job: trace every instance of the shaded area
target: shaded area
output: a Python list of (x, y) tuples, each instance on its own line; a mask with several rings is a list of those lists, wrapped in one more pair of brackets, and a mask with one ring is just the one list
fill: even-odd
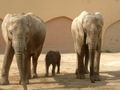
[[(107, 83), (109, 83), (108, 79), (109, 81), (110, 79), (112, 84), (112, 80), (114, 83), (114, 81), (118, 82), (116, 83), (120, 83), (120, 76), (120, 71), (105, 71), (107, 72), (103, 72), (99, 73), (101, 74), (101, 81), (96, 81), (96, 83), (92, 83), (90, 82), (89, 75), (86, 75), (86, 79), (75, 79), (76, 76), (74, 75), (76, 74), (70, 73), (62, 75), (57, 75), (59, 76), (54, 77), (57, 83), (58, 81), (60, 85), (61, 84), (65, 86), (63, 87), (59, 87), (62, 88), (82, 88), (95, 87), (107, 85)], [(117, 81), (115, 80), (119, 80), (119, 81)]]
[[(120, 82), (120, 71), (108, 71), (104, 72), (101, 72), (102, 75), (103, 73), (102, 80), (119, 80), (119, 84)], [(108, 74), (108, 76), (106, 75), (103, 74)]]

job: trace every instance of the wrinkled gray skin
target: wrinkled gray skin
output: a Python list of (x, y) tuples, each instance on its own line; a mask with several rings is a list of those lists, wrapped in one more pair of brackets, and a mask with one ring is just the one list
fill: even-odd
[(4, 19), (2, 25), (2, 33), (4, 38), (6, 42), (6, 47), (4, 59), (2, 69), (1, 75), (1, 79), (0, 83), (3, 84), (9, 84), (8, 76), (11, 63), (13, 59), (14, 54), (15, 54), (17, 62), (18, 70), (19, 68), (20, 79), (20, 83), (24, 85), (30, 81), (27, 79), (31, 77), (30, 62), (30, 61), (32, 57), (33, 67), (33, 77), (37, 77), (36, 69), (37, 65), (37, 61), (42, 49), (46, 33), (45, 26), (42, 20), (36, 16), (31, 13), (27, 13), (25, 14), (7, 14)]
[(88, 61), (90, 61), (90, 79), (93, 84), (95, 81), (99, 81), (100, 80), (99, 73), (100, 56), (101, 52), (101, 42), (102, 34), (103, 20), (102, 15), (98, 12), (94, 14), (89, 13), (85, 11), (83, 11), (80, 15), (73, 20), (71, 28), (72, 36), (73, 36), (75, 52), (77, 53), (77, 59), (78, 63), (77, 61), (78, 66), (77, 64), (76, 74), (77, 78), (84, 79), (85, 77), (84, 73), (85, 74), (88, 73)]

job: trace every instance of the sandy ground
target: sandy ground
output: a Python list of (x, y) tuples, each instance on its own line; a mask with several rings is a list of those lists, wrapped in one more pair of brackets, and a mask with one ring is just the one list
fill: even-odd
[[(95, 83), (91, 83), (89, 79), (89, 75), (86, 75), (86, 79), (80, 80), (81, 79), (76, 79), (76, 77), (74, 73), (76, 68), (76, 55), (74, 54), (62, 54), (61, 70), (61, 74), (57, 75), (54, 77), (47, 77), (49, 78), (44, 77), (45, 71), (45, 65), (44, 60), (45, 56), (43, 53), (39, 58), (38, 69), (37, 69), (39, 77), (39, 78), (34, 79), (30, 79), (30, 83), (28, 86), (28, 90), (120, 90), (120, 53), (102, 53), (101, 60), (100, 73), (101, 77), (101, 81), (99, 81)], [(10, 76), (9, 74), (10, 85), (0, 85), (0, 90), (22, 90), (22, 89), (21, 85), (18, 85), (19, 79), (18, 69), (17, 68), (16, 61), (14, 58), (12, 65), (10, 69)], [(0, 55), (0, 74), (1, 72), (1, 68), (3, 60), (3, 55)], [(51, 68), (50, 69), (51, 71)]]

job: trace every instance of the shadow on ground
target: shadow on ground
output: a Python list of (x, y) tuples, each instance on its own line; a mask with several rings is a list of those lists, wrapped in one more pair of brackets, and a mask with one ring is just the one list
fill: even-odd
[[(79, 79), (76, 79), (76, 77), (74, 73), (68, 73), (56, 75), (57, 76), (53, 77), (55, 80), (56, 81), (51, 81), (47, 82), (49, 81), (44, 81), (44, 80), (41, 82), (34, 82), (30, 84), (56, 84), (57, 83), (61, 86), (59, 87), (54, 87), (57, 89), (72, 88), (84, 88), (95, 87), (106, 86), (109, 82), (109, 80), (112, 80), (113, 82), (117, 80), (119, 80), (117, 83), (120, 83), (120, 75), (120, 71), (107, 71), (109, 72), (105, 71), (107, 72), (101, 72), (101, 81), (96, 81), (96, 83), (91, 83), (89, 77), (89, 75), (86, 75), (86, 79), (81, 79), (83, 80)], [(39, 78), (47, 78), (43, 76), (41, 77)], [(51, 88), (46, 88), (49, 89), (53, 89)], [(47, 77), (50, 78), (52, 77)]]
[[(102, 76), (102, 79), (105, 80), (120, 80), (120, 70), (118, 71), (111, 71), (101, 72), (101, 74), (102, 74), (105, 76)], [(104, 75), (104, 74), (108, 74), (106, 75)]]

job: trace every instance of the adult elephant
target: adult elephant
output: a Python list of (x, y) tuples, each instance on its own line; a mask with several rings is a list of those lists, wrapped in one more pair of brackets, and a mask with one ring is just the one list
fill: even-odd
[(25, 14), (7, 14), (4, 19), (2, 25), (2, 33), (7, 45), (6, 46), (5, 54), (3, 63), (1, 77), (2, 77), (0, 82), (2, 83), (0, 84), (9, 84), (8, 75), (10, 67), (14, 54), (15, 54), (17, 61), (17, 65), (19, 70), (20, 78), (20, 83), (24, 85), (26, 85), (26, 83), (29, 83), (28, 77), (29, 78), (31, 74), (30, 73), (30, 60), (32, 56), (33, 64), (33, 77), (35, 77), (37, 76), (36, 69), (37, 65), (37, 61), (42, 49), (46, 34), (45, 26), (42, 20), (38, 17), (31, 13), (27, 13)]
[(99, 75), (99, 66), (100, 62), (101, 46), (102, 31), (103, 23), (103, 19), (102, 15), (98, 12), (97, 12), (94, 14), (88, 13), (90, 12), (83, 11), (80, 15), (73, 20), (71, 28), (72, 36), (73, 36), (75, 52), (77, 53), (77, 57), (78, 63), (76, 71), (76, 74), (77, 78), (81, 78), (79, 79), (85, 78), (85, 75), (84, 75), (88, 70), (88, 61), (90, 61), (90, 79), (93, 84), (96, 81), (100, 80)]

